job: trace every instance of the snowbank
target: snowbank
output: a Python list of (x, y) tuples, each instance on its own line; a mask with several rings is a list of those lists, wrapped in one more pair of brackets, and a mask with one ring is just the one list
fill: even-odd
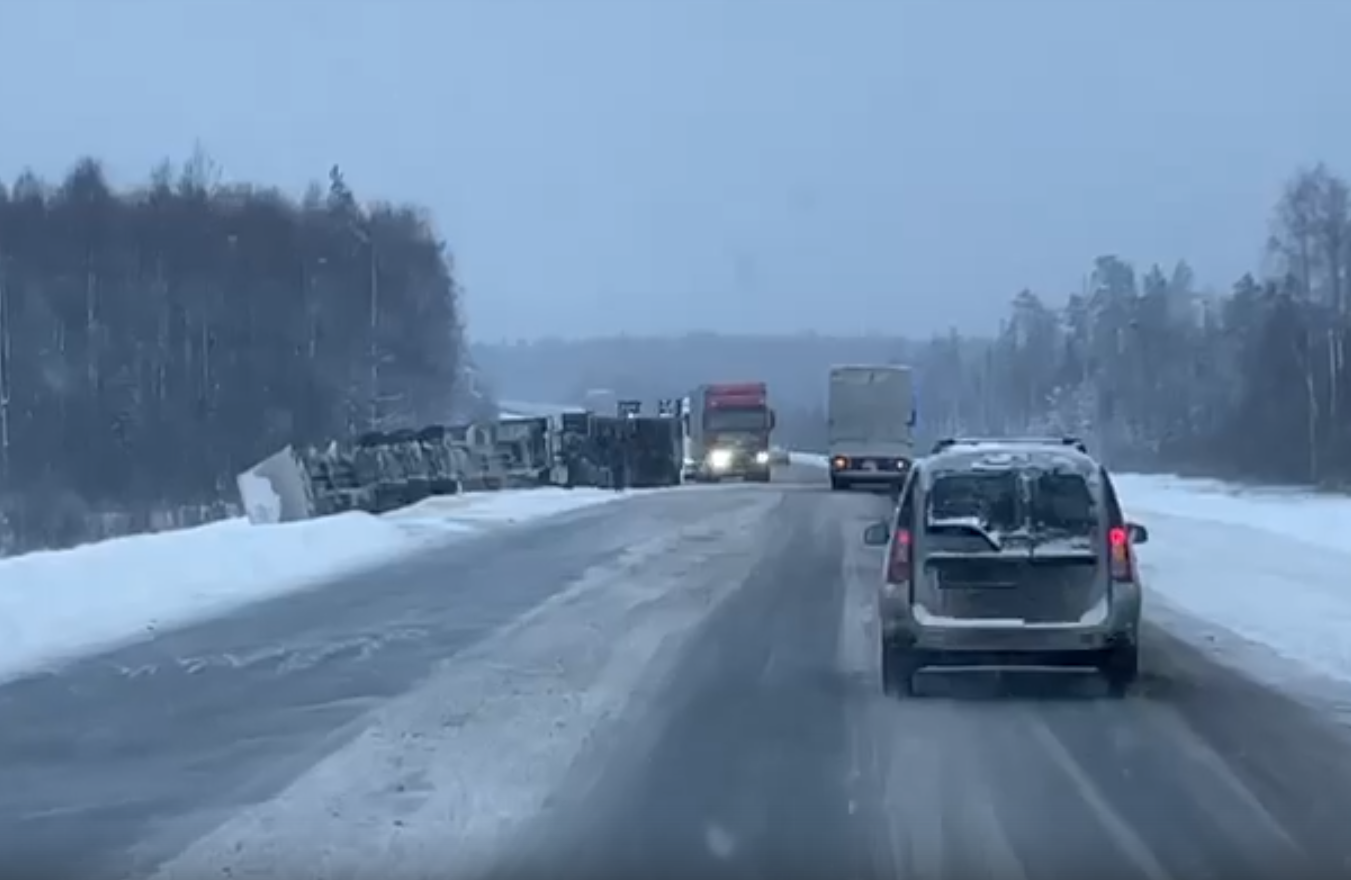
[(0, 678), (49, 662), (152, 634), (156, 630), (227, 612), (245, 604), (320, 583), (349, 570), (371, 566), (468, 534), (623, 498), (634, 494), (595, 490), (541, 489), (470, 494), (429, 500), (382, 517), (352, 513), (295, 523), (254, 527), (242, 518), (185, 530), (115, 539), (62, 551), (40, 552), (0, 561)]
[(1219, 660), (1240, 667), (1266, 681), (1288, 687), (1309, 674), (1351, 683), (1351, 591), (1345, 573), (1351, 565), (1351, 498), (1288, 488), (1253, 488), (1216, 481), (1152, 475), (1122, 474), (1115, 479), (1127, 516), (1150, 527), (1151, 541), (1139, 550), (1145, 582), (1155, 599), (1151, 615), (1156, 622), (1206, 647)]
[(526, 418), (537, 418), (566, 413), (584, 412), (586, 408), (575, 405), (530, 401), (508, 400), (498, 400), (499, 413), (505, 416), (510, 413), (513, 417)]
[(1128, 515), (1161, 514), (1255, 529), (1329, 549), (1351, 552), (1351, 497), (1320, 493), (1289, 487), (1263, 488), (1240, 486), (1215, 480), (1186, 478), (1164, 475), (1114, 474), (1114, 481)]

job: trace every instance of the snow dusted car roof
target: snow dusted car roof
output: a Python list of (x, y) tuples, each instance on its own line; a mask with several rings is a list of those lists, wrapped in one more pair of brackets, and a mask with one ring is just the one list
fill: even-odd
[(930, 477), (959, 472), (1020, 470), (1029, 469), (1074, 472), (1092, 481), (1100, 468), (1096, 460), (1073, 446), (1049, 442), (1042, 444), (1023, 442), (1002, 443), (997, 440), (983, 441), (977, 443), (952, 445), (927, 457), (923, 462), (923, 469)]

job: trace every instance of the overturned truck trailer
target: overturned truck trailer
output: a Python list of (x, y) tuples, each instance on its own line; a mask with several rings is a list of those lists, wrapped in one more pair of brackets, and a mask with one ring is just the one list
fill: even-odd
[(592, 414), (592, 445), (606, 485), (636, 488), (651, 488), (678, 485), (680, 481), (680, 422), (661, 404), (656, 415), (644, 415), (641, 401), (634, 399), (618, 400), (614, 416)]
[(639, 406), (628, 406), (625, 415), (599, 415), (585, 411), (447, 426), (431, 425), (418, 431), (372, 432), (344, 443), (333, 441), (324, 446), (303, 448), (287, 446), (237, 476), (237, 486), (250, 521), (259, 524), (295, 521), (347, 511), (379, 513), (414, 504), (432, 496), (510, 488), (557, 486), (635, 487), (672, 485), (679, 482), (679, 421), (667, 415), (643, 416)]
[(347, 443), (332, 442), (322, 447), (298, 448), (287, 446), (237, 476), (237, 484), (247, 516), (256, 524), (289, 522), (348, 511), (380, 513), (414, 504), (430, 497), (513, 487), (531, 487), (549, 483), (552, 479), (553, 449), (549, 420), (543, 418), (449, 426), (431, 425), (417, 431), (369, 432)]

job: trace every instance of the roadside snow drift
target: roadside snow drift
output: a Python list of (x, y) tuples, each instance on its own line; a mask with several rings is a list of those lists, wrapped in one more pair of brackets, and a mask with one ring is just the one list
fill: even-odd
[(242, 518), (185, 530), (115, 539), (61, 551), (39, 552), (0, 561), (0, 680), (34, 667), (96, 649), (153, 635), (155, 631), (233, 610), (245, 604), (321, 583), (350, 570), (383, 564), (399, 556), (477, 532), (627, 497), (633, 494), (589, 489), (539, 489), (470, 494), (431, 499), (381, 517), (356, 512), (296, 523), (254, 526)]
[(802, 452), (794, 452), (790, 451), (789, 456), (790, 462), (795, 465), (826, 468), (828, 456), (823, 454)]
[(1162, 514), (1256, 529), (1327, 548), (1351, 553), (1351, 499), (1343, 495), (1318, 493), (1305, 489), (1285, 487), (1262, 488), (1242, 486), (1209, 479), (1195, 479), (1164, 475), (1114, 474), (1114, 481), (1129, 513), (1135, 511), (1141, 515)]
[(1145, 582), (1154, 598), (1151, 618), (1174, 632), (1203, 643), (1217, 658), (1284, 686), (1308, 674), (1351, 683), (1351, 595), (1345, 574), (1351, 566), (1351, 498), (1288, 488), (1250, 488), (1215, 481), (1151, 475), (1123, 474), (1115, 478), (1127, 516), (1150, 527), (1151, 541), (1139, 550)]

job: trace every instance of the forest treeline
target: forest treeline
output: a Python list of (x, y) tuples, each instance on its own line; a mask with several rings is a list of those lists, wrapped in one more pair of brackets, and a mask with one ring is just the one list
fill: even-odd
[(327, 440), (370, 428), (442, 420), (469, 400), (461, 382), (464, 348), (457, 286), (448, 254), (422, 210), (404, 205), (360, 204), (337, 167), (331, 168), (327, 187), (313, 185), (298, 202), (271, 188), (222, 184), (214, 163), (200, 152), (178, 167), (163, 163), (144, 186), (128, 192), (113, 191), (98, 161), (85, 158), (54, 186), (27, 172), (0, 190), (0, 546), (55, 545), (219, 515), (222, 499), (233, 498), (235, 474), (287, 443)]
[(954, 333), (930, 342), (914, 354), (921, 367), (925, 419), (936, 433), (967, 427), (990, 431), (1067, 431), (1086, 436), (1120, 467), (1166, 469), (1267, 481), (1344, 485), (1351, 481), (1351, 378), (1344, 356), (1351, 329), (1348, 275), (1351, 270), (1351, 189), (1343, 178), (1321, 165), (1294, 174), (1273, 211), (1266, 270), (1237, 278), (1228, 292), (1200, 292), (1188, 263), (1138, 269), (1117, 256), (1098, 257), (1084, 287), (1055, 308), (1034, 291), (1019, 292), (997, 338), (972, 344)]

